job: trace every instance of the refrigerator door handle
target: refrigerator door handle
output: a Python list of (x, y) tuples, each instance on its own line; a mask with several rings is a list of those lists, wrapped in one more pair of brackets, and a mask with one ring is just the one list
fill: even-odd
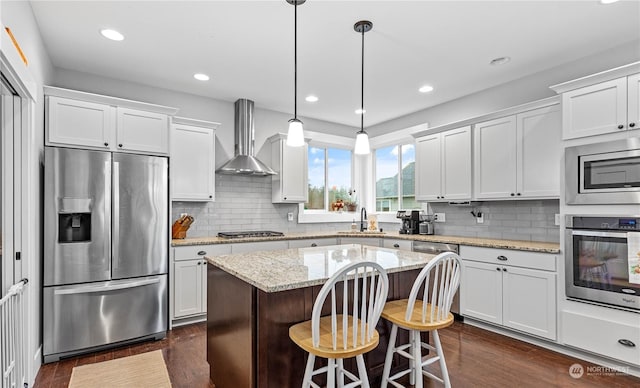
[[(109, 229), (111, 225), (111, 220), (106, 219), (111, 213), (111, 199), (110, 195), (111, 193), (110, 189), (111, 187), (111, 160), (104, 161), (105, 167), (104, 181), (105, 187), (104, 216), (105, 216), (105, 230)], [(108, 243), (104, 243), (104, 258), (108, 260), (111, 256), (111, 251), (110, 253), (111, 245)]]
[(144, 286), (158, 283), (160, 279), (156, 278), (154, 279), (150, 279), (127, 282), (105, 286), (104, 285), (98, 286), (85, 286), (77, 287), (66, 289), (61, 289), (55, 290), (54, 295), (69, 295), (76, 294), (95, 293), (99, 292), (102, 293), (116, 290), (132, 288)]
[(112, 209), (113, 215), (113, 222), (112, 226), (113, 230), (112, 243), (112, 264), (113, 268), (118, 268), (119, 260), (120, 229), (119, 221), (120, 217), (120, 200), (119, 196), (120, 184), (120, 175), (119, 162), (113, 161), (113, 188), (112, 192), (113, 198), (112, 197), (113, 205)]

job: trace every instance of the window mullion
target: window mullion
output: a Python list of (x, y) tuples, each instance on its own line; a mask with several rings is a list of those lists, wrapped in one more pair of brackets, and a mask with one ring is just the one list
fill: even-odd
[(325, 166), (324, 171), (324, 211), (329, 211), (329, 194), (328, 177), (329, 173), (328, 171), (329, 167), (328, 158), (329, 160), (328, 149), (326, 146), (324, 149), (324, 162)]
[(402, 167), (402, 145), (398, 145), (398, 209), (403, 209), (403, 181), (402, 172), (403, 174)]

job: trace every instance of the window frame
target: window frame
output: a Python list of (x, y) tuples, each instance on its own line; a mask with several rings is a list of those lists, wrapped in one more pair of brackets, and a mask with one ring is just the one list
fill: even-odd
[[(398, 147), (397, 170), (397, 182), (396, 182), (398, 189), (397, 196), (398, 210), (404, 209), (403, 204), (404, 200), (402, 168), (403, 162), (403, 156), (402, 147), (407, 146), (413, 146), (415, 151), (415, 143), (407, 140), (396, 143), (382, 145), (372, 150), (373, 162), (372, 170), (373, 170), (372, 178), (373, 182), (373, 191), (372, 191), (376, 206), (375, 212), (380, 215), (391, 214), (395, 215), (397, 210), (383, 211), (378, 211), (377, 206), (378, 200), (376, 188), (377, 182), (377, 151), (384, 148), (394, 147)], [(414, 178), (414, 197), (415, 195), (415, 176)], [(415, 156), (414, 158), (414, 166), (415, 164)]]

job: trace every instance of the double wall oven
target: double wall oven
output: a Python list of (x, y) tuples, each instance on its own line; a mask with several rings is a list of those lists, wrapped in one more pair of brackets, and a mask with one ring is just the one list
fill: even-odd
[(640, 216), (627, 217), (566, 215), (565, 243), (566, 257), (565, 263), (566, 287), (567, 297), (592, 302), (606, 304), (640, 312)]

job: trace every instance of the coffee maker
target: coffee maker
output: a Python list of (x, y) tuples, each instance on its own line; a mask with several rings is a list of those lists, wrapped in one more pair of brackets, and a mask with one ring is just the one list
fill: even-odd
[(411, 235), (420, 233), (420, 211), (418, 210), (404, 211), (406, 210), (399, 210), (396, 214), (396, 218), (401, 219), (402, 223), (401, 228), (399, 232), (401, 234), (411, 234)]

